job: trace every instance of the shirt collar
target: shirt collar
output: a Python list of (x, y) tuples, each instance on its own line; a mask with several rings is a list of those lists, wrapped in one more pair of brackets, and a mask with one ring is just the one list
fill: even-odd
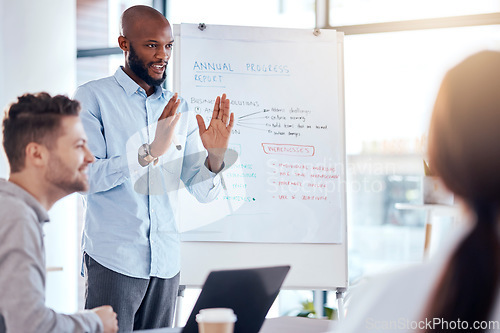
[(3, 192), (8, 193), (12, 196), (18, 198), (24, 202), (30, 207), (34, 210), (37, 216), (39, 223), (49, 222), (49, 217), (48, 213), (44, 207), (39, 203), (37, 199), (28, 192), (19, 186), (11, 182), (4, 179), (0, 179), (0, 191)]
[[(114, 76), (118, 83), (125, 91), (128, 96), (130, 96), (137, 92), (142, 92), (145, 96), (145, 92), (143, 88), (139, 86), (136, 82), (125, 73), (121, 65), (115, 72)], [(159, 86), (155, 86), (155, 92), (149, 98), (156, 99), (162, 97), (166, 100), (166, 90)]]

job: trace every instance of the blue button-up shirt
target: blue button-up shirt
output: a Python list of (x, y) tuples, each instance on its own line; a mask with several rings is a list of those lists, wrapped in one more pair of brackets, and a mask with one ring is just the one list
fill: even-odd
[(75, 97), (82, 105), (81, 118), (88, 137), (88, 146), (97, 159), (89, 168), (89, 190), (85, 197), (86, 211), (82, 247), (92, 258), (109, 269), (128, 276), (142, 278), (156, 277), (170, 278), (180, 271), (180, 237), (178, 231), (178, 190), (182, 181), (189, 191), (201, 202), (212, 201), (220, 191), (220, 177), (208, 170), (205, 163), (206, 151), (201, 142), (194, 113), (188, 110), (188, 104), (182, 100), (178, 110), (182, 114), (175, 131), (177, 140), (182, 146), (179, 151), (173, 144), (157, 163), (151, 163), (146, 167), (141, 167), (138, 162), (138, 149), (144, 143), (151, 143), (154, 139), (157, 121), (172, 94), (158, 86), (154, 94), (147, 96), (145, 91), (119, 67), (114, 76), (86, 83), (77, 89)]

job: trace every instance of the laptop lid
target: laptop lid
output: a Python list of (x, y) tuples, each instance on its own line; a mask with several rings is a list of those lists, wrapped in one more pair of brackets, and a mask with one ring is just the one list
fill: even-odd
[(265, 319), (266, 315), (278, 294), (282, 284), (291, 266), (275, 266), (273, 267), (268, 267), (248, 269), (228, 270), (212, 271), (207, 278), (198, 299), (182, 332), (183, 333), (198, 333), (198, 326), (195, 318), (201, 309), (210, 308), (219, 308), (221, 307), (233, 309), (237, 317), (234, 333), (258, 333)]

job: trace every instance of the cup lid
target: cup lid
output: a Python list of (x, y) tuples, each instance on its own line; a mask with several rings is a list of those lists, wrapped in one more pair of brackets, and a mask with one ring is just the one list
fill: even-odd
[(230, 322), (234, 323), (237, 319), (237, 318), (232, 309), (228, 308), (209, 308), (200, 310), (200, 313), (196, 315), (196, 322), (206, 322), (215, 323), (226, 322)]

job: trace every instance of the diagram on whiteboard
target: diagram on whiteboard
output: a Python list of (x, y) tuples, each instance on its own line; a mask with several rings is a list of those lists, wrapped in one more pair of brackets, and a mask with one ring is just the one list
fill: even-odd
[(184, 241), (218, 241), (284, 243), (342, 243), (342, 227), (345, 223), (345, 151), (343, 110), (339, 110), (339, 85), (338, 81), (336, 34), (323, 33), (319, 36), (300, 30), (260, 28), (250, 35), (242, 30), (209, 26), (203, 32), (195, 25), (181, 25), (180, 62), (180, 81), (179, 92), (193, 110), (209, 123), (216, 95), (227, 93), (235, 119), (229, 147), (236, 161), (222, 172), (223, 190), (213, 203), (201, 204), (184, 192), (178, 200), (181, 204), (179, 229)]

